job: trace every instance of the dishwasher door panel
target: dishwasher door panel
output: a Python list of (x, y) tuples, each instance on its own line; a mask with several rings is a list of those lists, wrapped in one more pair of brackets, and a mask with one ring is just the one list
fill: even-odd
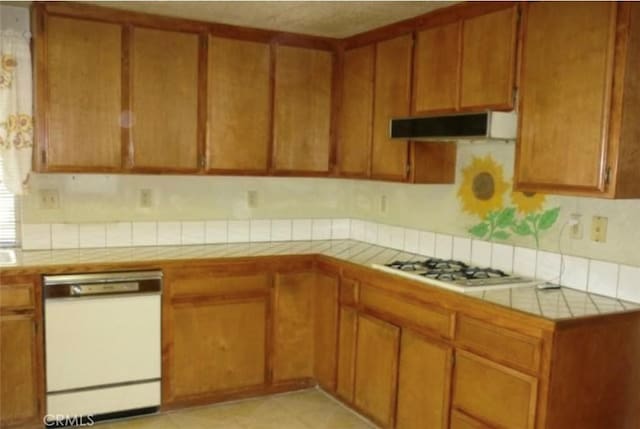
[(97, 297), (62, 299), (47, 299), (45, 304), (47, 392), (51, 392), (142, 380), (158, 379), (161, 375), (161, 295), (120, 295)]

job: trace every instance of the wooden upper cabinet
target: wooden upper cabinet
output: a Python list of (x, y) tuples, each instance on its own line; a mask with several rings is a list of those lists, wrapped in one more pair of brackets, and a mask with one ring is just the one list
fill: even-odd
[(43, 15), (40, 19), (45, 22), (43, 34), (38, 34), (35, 40), (36, 58), (36, 104), (41, 166), (48, 171), (113, 171), (121, 168), (122, 146), (120, 122), (121, 114), (122, 83), (121, 79), (122, 29), (121, 25)]
[(464, 20), (462, 24), (463, 28), (463, 45), (461, 62), (460, 109), (473, 109), (486, 108), (512, 110), (513, 106), (513, 100), (518, 14), (516, 5), (508, 8)]
[(461, 25), (459, 21), (449, 24), (430, 28), (418, 33), (416, 47), (414, 73), (414, 113), (456, 111), (458, 103), (460, 55), (461, 45), (460, 41)]
[(372, 129), (373, 99), (373, 88), (375, 45), (369, 45), (344, 52), (342, 92), (339, 120), (337, 162), (338, 160), (338, 171), (341, 176), (356, 177), (366, 177), (369, 173)]
[[(620, 119), (622, 85), (634, 84), (621, 78), (613, 92), (616, 110), (612, 111), (612, 90), (617, 11), (619, 7), (627, 9), (631, 7), (613, 2), (561, 3), (536, 2), (527, 5), (523, 18), (522, 60), (520, 84), (519, 133), (516, 149), (515, 188), (519, 190), (598, 195), (606, 191), (606, 168), (615, 162), (617, 138), (610, 141), (609, 125)], [(640, 192), (637, 182), (638, 142), (634, 138), (635, 149), (629, 150), (627, 161), (636, 165), (628, 171), (636, 180), (635, 191)], [(640, 103), (636, 90), (635, 103), (632, 96), (625, 116), (639, 111)], [(636, 119), (634, 124), (627, 124), (632, 135), (640, 136), (640, 130)], [(640, 65), (639, 55), (633, 52), (630, 64)], [(638, 52), (639, 37), (629, 39)], [(625, 59), (623, 55), (616, 63), (624, 69)]]
[(209, 36), (208, 65), (208, 93), (209, 118), (207, 142), (207, 170), (212, 171), (259, 174), (268, 172), (269, 164), (269, 147), (271, 136), (271, 119), (270, 48), (268, 44)]
[(411, 70), (412, 62), (413, 39), (412, 35), (406, 35), (378, 43), (376, 47), (374, 115), (373, 128), (373, 142), (371, 162), (371, 177), (380, 179), (403, 181), (407, 178), (408, 156), (408, 142), (399, 140), (390, 140), (389, 135), (389, 122), (391, 118), (408, 116), (410, 111)]
[(274, 118), (273, 132), (274, 140), (273, 168), (276, 172), (287, 173), (313, 174), (328, 173), (330, 168), (330, 145), (331, 101), (333, 56), (331, 52), (312, 49), (284, 46), (276, 46)]
[(170, 171), (196, 171), (199, 166), (198, 96), (199, 88), (199, 36), (195, 34), (142, 28), (136, 28), (132, 31), (131, 52), (131, 90), (133, 170)]

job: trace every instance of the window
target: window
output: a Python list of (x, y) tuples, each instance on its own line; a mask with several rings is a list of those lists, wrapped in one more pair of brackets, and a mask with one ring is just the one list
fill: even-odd
[[(17, 235), (16, 230), (17, 222), (16, 197), (6, 189), (0, 177), (0, 247), (11, 247), (16, 245), (17, 239)], [(0, 157), (0, 171), (2, 171), (2, 157)]]

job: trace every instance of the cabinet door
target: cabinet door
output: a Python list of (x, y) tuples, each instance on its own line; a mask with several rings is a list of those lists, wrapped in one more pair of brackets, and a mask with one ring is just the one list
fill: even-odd
[(415, 58), (415, 80), (414, 109), (415, 113), (456, 111), (458, 100), (460, 55), (460, 35), (461, 25), (458, 21), (451, 24), (431, 28), (418, 33)]
[(410, 111), (411, 63), (413, 40), (410, 34), (376, 44), (375, 92), (372, 153), (371, 166), (371, 177), (379, 179), (403, 181), (407, 176), (408, 142), (399, 140), (390, 140), (389, 135), (389, 122), (391, 118), (408, 116)]
[(453, 385), (453, 406), (469, 415), (499, 427), (518, 429), (529, 429), (534, 427), (535, 421), (537, 394), (537, 379), (470, 353), (458, 350), (456, 354), (456, 361)]
[(434, 343), (406, 329), (402, 333), (399, 368), (397, 414), (396, 429), (427, 429), (448, 428), (452, 358), (452, 348)]
[(374, 318), (363, 315), (358, 315), (358, 323), (355, 386), (355, 405), (361, 410), (384, 427), (392, 427), (394, 419), (397, 384), (398, 352), (400, 332), (398, 327)]
[(172, 311), (173, 354), (171, 387), (176, 398), (186, 398), (264, 384), (266, 371), (266, 317), (267, 299), (263, 297), (251, 300), (227, 301), (209, 301), (205, 299), (200, 302), (174, 304)]
[(335, 391), (336, 385), (336, 362), (338, 327), (338, 306), (339, 278), (334, 275), (318, 272), (314, 290), (315, 295), (314, 300), (314, 318), (315, 342), (314, 344), (315, 356), (314, 360), (315, 364), (315, 378), (322, 387), (330, 391)]
[(274, 304), (273, 376), (274, 383), (285, 381), (307, 379), (313, 377), (314, 369), (314, 336), (313, 311), (314, 273), (297, 273), (277, 274), (275, 279)]
[(523, 21), (522, 61), (521, 70), (518, 144), (516, 148), (515, 189), (533, 191), (586, 192), (597, 193), (604, 190), (609, 103), (612, 78), (613, 41), (615, 34), (616, 2), (559, 3), (539, 2), (526, 5)]
[(268, 167), (271, 124), (270, 48), (268, 44), (215, 37), (209, 37), (209, 63), (208, 88), (209, 112), (207, 169), (224, 172), (253, 173), (267, 173)]
[[(56, 17), (47, 17), (45, 32), (46, 42), (45, 51), (46, 58), (42, 76), (37, 76), (37, 90), (48, 94), (44, 106), (37, 106), (38, 110), (45, 109), (45, 121), (37, 126), (45, 126), (46, 142), (39, 142), (44, 153), (43, 164), (47, 170), (88, 171), (115, 171), (121, 168), (122, 146), (120, 122), (122, 93), (121, 73), (121, 36), (122, 30), (120, 25)], [(46, 88), (40, 87), (38, 81), (46, 81)]]
[(168, 171), (194, 171), (198, 169), (198, 122), (199, 44), (198, 35), (194, 34), (139, 28), (135, 28), (132, 33), (131, 64), (132, 71), (131, 78), (133, 168), (137, 170)]
[(274, 153), (273, 166), (276, 172), (325, 173), (329, 171), (331, 99), (333, 56), (330, 52), (296, 47), (278, 46), (276, 50), (274, 132)]
[(375, 46), (370, 45), (344, 52), (344, 58), (342, 88), (342, 99), (340, 109), (338, 137), (338, 169), (341, 176), (356, 177), (365, 177), (369, 174), (372, 128), (373, 98), (373, 82)]
[(451, 410), (451, 422), (450, 429), (493, 429), (483, 423), (476, 420), (466, 415), (458, 410)]
[(0, 426), (23, 423), (40, 421), (38, 399), (40, 395), (38, 388), (38, 370), (36, 324), (34, 316), (30, 314), (0, 315), (0, 394), (2, 411), (0, 415)]
[(349, 403), (353, 403), (354, 386), (355, 378), (355, 365), (356, 345), (357, 325), (358, 317), (357, 312), (354, 308), (343, 306), (340, 309), (340, 317), (338, 345), (337, 370), (337, 383), (336, 390), (338, 395)]
[(460, 107), (463, 109), (476, 108), (512, 109), (513, 105), (513, 96), (516, 50), (517, 30), (517, 5), (509, 8), (467, 19), (463, 21), (463, 37), (461, 91)]

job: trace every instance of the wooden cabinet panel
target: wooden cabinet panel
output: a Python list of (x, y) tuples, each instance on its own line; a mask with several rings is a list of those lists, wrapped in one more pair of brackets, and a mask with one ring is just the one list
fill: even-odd
[(450, 429), (492, 429), (492, 428), (466, 415), (458, 410), (453, 409), (451, 413), (451, 422)]
[(421, 428), (426, 429), (448, 429), (452, 359), (452, 348), (436, 344), (408, 330), (404, 329), (402, 333), (399, 366), (399, 370), (396, 429), (403, 429)]
[(371, 174), (372, 178), (403, 181), (407, 178), (408, 145), (406, 141), (389, 139), (389, 120), (393, 117), (409, 116), (410, 110), (411, 73), (413, 40), (410, 34), (376, 44), (376, 51), (374, 117), (373, 122), (373, 136), (371, 166)]
[(208, 88), (209, 112), (207, 166), (208, 170), (246, 172), (253, 173), (264, 173), (268, 171), (271, 130), (271, 121), (270, 48), (268, 44), (215, 37), (210, 37), (208, 58), (209, 62)]
[(564, 3), (537, 2), (526, 5), (523, 22), (522, 59), (520, 84), (519, 133), (516, 154), (515, 185), (516, 189), (596, 192), (604, 190), (604, 174), (606, 161), (608, 118), (612, 70), (613, 45), (617, 4), (608, 2)]
[(472, 354), (458, 350), (456, 354), (456, 361), (453, 385), (453, 406), (472, 416), (500, 427), (519, 429), (534, 427), (537, 395), (537, 379)]
[(460, 105), (461, 109), (470, 108), (490, 108), (511, 109), (513, 105), (513, 94), (516, 50), (517, 28), (517, 5), (509, 8), (467, 19), (463, 21), (463, 42)]
[(40, 422), (40, 413), (38, 400), (41, 394), (38, 380), (41, 368), (37, 356), (37, 341), (35, 316), (31, 314), (0, 315), (0, 394), (2, 410), (0, 417), (0, 426), (4, 427), (11, 425), (30, 422), (35, 423)]
[(338, 335), (338, 297), (339, 277), (319, 272), (316, 277), (314, 304), (314, 314), (315, 318), (314, 325), (314, 344), (315, 356), (314, 361), (315, 371), (315, 378), (322, 387), (330, 391), (335, 391), (336, 385), (336, 370), (337, 364), (336, 360)]
[(359, 292), (359, 281), (352, 279), (343, 277), (340, 281), (340, 303), (347, 305), (353, 305), (357, 304), (358, 300)]
[(356, 340), (358, 315), (356, 310), (352, 308), (344, 306), (340, 308), (340, 317), (337, 362), (337, 382), (336, 390), (338, 395), (349, 403), (353, 402), (355, 375)]
[(221, 296), (225, 297), (261, 293), (266, 295), (271, 284), (271, 275), (267, 272), (256, 272), (256, 268), (251, 264), (240, 263), (242, 264), (221, 264), (212, 266), (181, 268), (174, 270), (167, 270), (166, 274), (167, 282), (170, 286), (169, 293), (172, 297), (189, 296)]
[(39, 142), (40, 149), (46, 151), (44, 163), (46, 168), (51, 170), (92, 171), (118, 170), (121, 166), (121, 130), (120, 126), (122, 89), (121, 74), (121, 25), (49, 16), (46, 21), (46, 40), (43, 76), (36, 79), (46, 82), (46, 88), (36, 88), (46, 94), (46, 106), (37, 106), (38, 110), (45, 110), (46, 124), (38, 123), (39, 128), (45, 125), (46, 147), (42, 147), (44, 142)]
[(358, 321), (354, 402), (358, 408), (384, 427), (392, 427), (394, 422), (397, 385), (397, 372), (400, 331), (398, 327), (374, 318), (359, 314)]
[(394, 320), (396, 319), (411, 324), (417, 328), (425, 330), (445, 338), (452, 338), (453, 317), (452, 313), (444, 309), (422, 303), (416, 303), (409, 300), (403, 299), (395, 294), (384, 291), (368, 286), (363, 285), (360, 289), (360, 294), (359, 301), (364, 307), (389, 316)]
[(279, 46), (276, 48), (274, 118), (274, 153), (273, 166), (276, 172), (324, 173), (329, 172), (331, 99), (333, 56), (330, 52), (304, 48)]
[(171, 376), (171, 387), (176, 398), (185, 398), (227, 390), (264, 384), (266, 363), (266, 298), (234, 302), (221, 301), (215, 302), (196, 302), (175, 305), (172, 311), (173, 357)]
[(0, 289), (0, 309), (12, 308), (19, 309), (29, 309), (33, 308), (35, 304), (34, 299), (34, 285), (31, 283), (19, 283), (15, 284), (5, 285)]
[(344, 59), (342, 85), (342, 95), (340, 109), (338, 137), (338, 170), (341, 176), (367, 177), (369, 173), (372, 131), (373, 97), (373, 88), (375, 49), (375, 45), (369, 45), (344, 52)]
[(131, 62), (131, 80), (133, 168), (178, 171), (196, 171), (198, 167), (198, 120), (199, 44), (198, 35), (186, 33), (149, 29), (135, 28), (132, 33)]
[(418, 33), (417, 39), (414, 70), (415, 68), (414, 112), (419, 113), (441, 111), (456, 111), (458, 102), (460, 57), (461, 43), (460, 39), (461, 22), (449, 24), (427, 29)]
[(276, 274), (274, 300), (274, 333), (273, 356), (273, 382), (304, 379), (313, 377), (314, 367), (314, 335), (313, 312), (314, 274), (309, 272), (299, 273)]
[(456, 339), (459, 344), (498, 361), (512, 365), (528, 372), (536, 373), (540, 370), (541, 352), (541, 340), (510, 330), (493, 325), (465, 316), (459, 316), (456, 326)]

